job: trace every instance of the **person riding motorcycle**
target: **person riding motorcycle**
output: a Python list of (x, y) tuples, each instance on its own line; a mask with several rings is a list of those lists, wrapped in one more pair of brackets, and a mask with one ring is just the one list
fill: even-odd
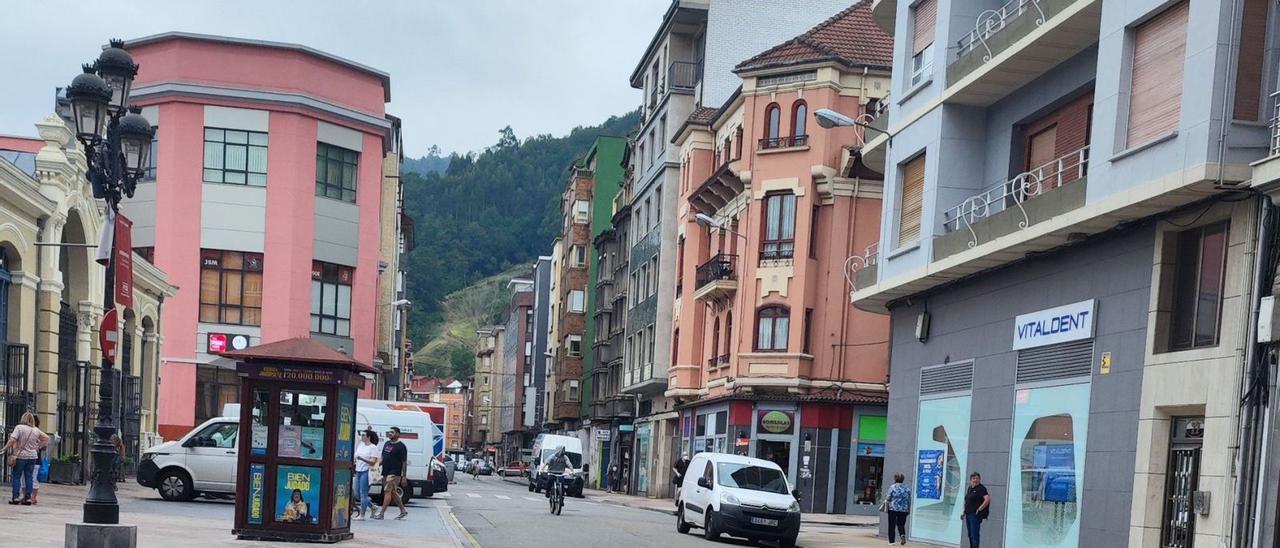
[(557, 448), (556, 453), (543, 464), (539, 472), (540, 476), (545, 479), (542, 482), (548, 498), (550, 497), (551, 489), (551, 481), (562, 481), (564, 476), (573, 473), (572, 465), (567, 456), (564, 447)]

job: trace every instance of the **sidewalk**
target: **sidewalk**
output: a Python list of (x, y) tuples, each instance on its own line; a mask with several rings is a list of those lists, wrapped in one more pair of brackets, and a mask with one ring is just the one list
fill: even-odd
[[(672, 499), (668, 498), (657, 499), (602, 491), (591, 489), (585, 489), (584, 494), (587, 499), (593, 502), (616, 504), (628, 507), (654, 511), (674, 515), (674, 503)], [(801, 517), (802, 524), (816, 525), (817, 524), (849, 527), (872, 528), (879, 524), (879, 516), (869, 516), (838, 514), (806, 513)], [(522, 485), (527, 485), (528, 479), (521, 477), (502, 477), (506, 481)]]

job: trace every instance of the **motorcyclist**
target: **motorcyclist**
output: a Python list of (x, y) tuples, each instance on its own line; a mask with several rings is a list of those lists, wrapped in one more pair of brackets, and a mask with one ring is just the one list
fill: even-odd
[(546, 495), (549, 499), (551, 491), (551, 481), (562, 481), (564, 476), (573, 473), (573, 468), (571, 463), (568, 458), (564, 447), (560, 447), (553, 456), (543, 463), (539, 474), (546, 479), (543, 483), (543, 487), (546, 491)]

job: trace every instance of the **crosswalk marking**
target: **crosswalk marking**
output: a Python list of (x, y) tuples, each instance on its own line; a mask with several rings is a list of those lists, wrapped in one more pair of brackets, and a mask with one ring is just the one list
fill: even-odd
[(529, 497), (525, 496), (527, 497), (521, 497), (525, 500), (537, 502), (541, 500), (543, 500), (536, 497)]
[(438, 493), (434, 495), (444, 498), (449, 498), (452, 496), (451, 493), (445, 492), (441, 493)]
[(474, 493), (467, 493), (467, 496), (471, 498), (481, 498), (481, 495)]
[(495, 494), (496, 498), (504, 500), (510, 500), (512, 499), (508, 496), (504, 495), (496, 495)]

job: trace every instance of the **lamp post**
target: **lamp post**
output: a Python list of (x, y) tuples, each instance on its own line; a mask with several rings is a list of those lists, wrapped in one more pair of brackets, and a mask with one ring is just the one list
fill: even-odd
[[(117, 212), (122, 197), (132, 197), (137, 183), (147, 166), (153, 132), (150, 124), (136, 108), (129, 108), (128, 102), (133, 79), (138, 68), (120, 40), (112, 40), (93, 65), (85, 65), (83, 73), (75, 77), (65, 91), (71, 104), (76, 136), (85, 149), (87, 175), (95, 198), (104, 200), (109, 213)], [(102, 358), (97, 422), (93, 429), (95, 439), (92, 448), (92, 468), (90, 488), (83, 507), (83, 522), (95, 524), (119, 524), (119, 509), (114, 486), (114, 465), (118, 456), (112, 438), (117, 432), (113, 410), (116, 371), (110, 358), (105, 351)], [(114, 309), (114, 280), (115, 254), (111, 249), (106, 267), (103, 308), (106, 312)], [(114, 231), (114, 223), (107, 223), (103, 230)]]

